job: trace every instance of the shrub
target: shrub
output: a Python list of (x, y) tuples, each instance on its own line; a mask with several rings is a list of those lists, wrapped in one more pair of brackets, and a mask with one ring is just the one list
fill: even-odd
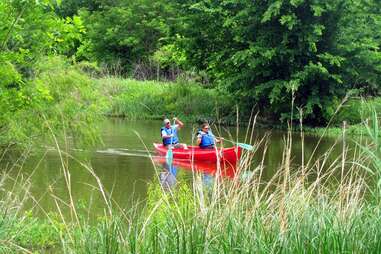
[(49, 57), (42, 60), (36, 64), (36, 73), (35, 78), (21, 83), (17, 87), (10, 89), (5, 93), (0, 96), (2, 116), (0, 119), (0, 125), (3, 132), (1, 136), (0, 144), (16, 143), (23, 144), (28, 144), (36, 138), (46, 137), (51, 131), (57, 135), (64, 132), (68, 135), (80, 138), (84, 137), (85, 142), (92, 142), (97, 139), (96, 124), (100, 118), (106, 103), (99, 95), (94, 82), (74, 65), (70, 65), (64, 58), (58, 57)]
[(338, 113), (334, 120), (334, 124), (339, 125), (344, 121), (346, 121), (350, 124), (358, 124), (367, 119), (371, 118), (373, 110), (374, 108), (377, 112), (381, 111), (381, 97), (375, 97), (373, 98), (354, 98), (345, 103)]

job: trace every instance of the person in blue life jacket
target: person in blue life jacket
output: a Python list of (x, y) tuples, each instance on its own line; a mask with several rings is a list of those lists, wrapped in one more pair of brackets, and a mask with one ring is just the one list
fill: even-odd
[(176, 118), (174, 118), (175, 125), (171, 125), (171, 123), (169, 119), (164, 119), (163, 124), (164, 122), (164, 125), (161, 129), (161, 134), (163, 145), (166, 146), (172, 145), (175, 148), (181, 148), (188, 149), (186, 144), (181, 144), (179, 143), (179, 139), (177, 134), (178, 130), (182, 128), (184, 126), (183, 122)]
[(214, 148), (216, 143), (220, 143), (223, 139), (219, 139), (214, 136), (210, 129), (210, 127), (208, 123), (203, 123), (200, 130), (198, 133), (197, 138), (197, 143), (201, 149), (212, 149)]

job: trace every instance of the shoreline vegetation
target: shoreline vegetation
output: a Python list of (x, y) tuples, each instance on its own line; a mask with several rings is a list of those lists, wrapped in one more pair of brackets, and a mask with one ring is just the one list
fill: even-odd
[[(2, 106), (15, 107), (13, 111), (5, 111), (0, 119), (1, 127), (0, 143), (5, 147), (10, 144), (15, 144), (21, 147), (27, 147), (39, 142), (53, 132), (59, 137), (65, 135), (72, 136), (81, 143), (92, 144), (99, 141), (97, 124), (102, 117), (124, 117), (128, 119), (154, 119), (161, 120), (166, 117), (176, 116), (187, 121), (198, 123), (205, 121), (233, 126), (237, 125), (237, 110), (239, 115), (238, 119), (240, 126), (245, 126), (249, 116), (244, 114), (232, 96), (216, 88), (206, 87), (199, 83), (183, 80), (175, 82), (149, 81), (142, 81), (96, 73), (91, 65), (83, 64), (72, 64), (62, 57), (48, 57), (37, 63), (37, 73), (35, 77), (17, 91), (18, 100), (4, 100)], [(333, 117), (328, 129), (317, 127), (312, 128), (303, 123), (304, 133), (316, 135), (326, 135), (332, 137), (340, 135), (343, 120), (347, 122), (347, 135), (362, 135), (366, 133), (362, 123), (368, 120), (373, 108), (378, 112), (381, 108), (381, 98), (376, 97), (368, 99), (350, 98)], [(287, 130), (287, 122), (283, 123), (269, 119), (260, 112), (257, 118), (257, 126), (277, 130)], [(299, 125), (299, 120), (294, 119), (294, 126)], [(298, 132), (298, 127), (293, 129)]]
[[(236, 106), (233, 99), (226, 94), (222, 93), (216, 89), (204, 87), (200, 84), (184, 81), (175, 82), (143, 81), (113, 77), (106, 77), (92, 80), (103, 90), (100, 93), (110, 100), (108, 109), (104, 113), (106, 117), (120, 117), (132, 120), (161, 120), (166, 117), (177, 116), (186, 121), (192, 122), (201, 122), (206, 120), (213, 123), (217, 123), (233, 126), (237, 125)], [(372, 109), (377, 110), (381, 110), (381, 98), (372, 98), (367, 100), (359, 98), (352, 98), (344, 104), (333, 117), (329, 127), (319, 127), (303, 126), (303, 130), (305, 134), (321, 136), (337, 137), (341, 135), (343, 131), (343, 123), (345, 122), (346, 134), (354, 136), (367, 135), (363, 122), (368, 121), (371, 116)], [(259, 117), (257, 119), (257, 124), (260, 128), (287, 131), (287, 123), (277, 123), (272, 120)], [(239, 121), (239, 126), (248, 126), (248, 117), (241, 117)], [(299, 120), (295, 120), (294, 124), (295, 126), (294, 131), (299, 133)], [(215, 114), (219, 118), (211, 118)]]
[[(29, 191), (31, 184), (28, 177), (23, 178), (21, 170), (17, 178), (10, 177), (6, 171), (2, 171), (0, 185), (12, 188), (1, 188), (0, 205), (1, 214), (0, 251), (4, 253), (16, 252), (27, 253), (42, 252), (85, 253), (230, 253), (234, 250), (238, 252), (279, 253), (377, 253), (381, 248), (381, 214), (380, 201), (381, 185), (380, 156), (373, 151), (380, 151), (381, 144), (378, 138), (378, 125), (365, 126), (369, 132), (371, 141), (366, 147), (358, 144), (356, 148), (359, 152), (348, 158), (348, 148), (344, 144), (342, 154), (335, 160), (326, 165), (331, 149), (315, 161), (310, 161), (307, 157), (302, 165), (295, 167), (292, 163), (293, 153), (291, 149), (292, 136), (289, 132), (285, 138), (284, 151), (276, 174), (268, 181), (263, 181), (262, 176), (265, 169), (263, 164), (252, 165), (251, 160), (256, 153), (245, 153), (233, 179), (224, 179), (217, 173), (211, 184), (205, 185), (202, 174), (193, 171), (193, 182), (179, 182), (174, 187), (169, 189), (159, 184), (159, 174), (150, 184), (147, 199), (138, 205), (126, 210), (113, 201), (109, 191), (105, 189), (90, 165), (82, 163), (83, 169), (97, 181), (94, 188), (104, 201), (104, 212), (93, 220), (89, 219), (93, 214), (86, 204), (89, 200), (75, 202), (71, 192), (70, 167), (63, 162), (72, 155), (62, 150), (56, 142), (56, 149), (62, 156), (62, 167), (67, 196), (64, 200), (56, 195), (54, 189), (49, 190), (49, 197), (54, 201), (56, 211), (45, 211), (42, 218), (33, 217), (34, 210), (24, 211), (23, 204), (28, 200), (32, 200), (38, 210), (38, 197), (33, 197)], [(256, 146), (266, 140), (255, 140)], [(153, 169), (158, 175), (158, 171), (153, 165)]]

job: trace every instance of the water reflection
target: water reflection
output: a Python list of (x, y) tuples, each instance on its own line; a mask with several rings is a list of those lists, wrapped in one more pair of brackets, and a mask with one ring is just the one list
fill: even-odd
[(169, 164), (166, 162), (162, 162), (161, 165), (163, 169), (159, 174), (159, 177), (160, 183), (164, 189), (169, 189), (175, 186), (177, 181), (176, 179), (177, 171), (177, 167), (172, 163), (173, 164)]
[(161, 156), (158, 156), (154, 158), (155, 163), (161, 166), (164, 170), (159, 174), (167, 175), (165, 174), (170, 174), (176, 177), (177, 172), (178, 168), (188, 171), (196, 172), (200, 173), (204, 175), (203, 179), (208, 183), (212, 182), (212, 179), (217, 175), (222, 177), (233, 178), (236, 173), (236, 166), (230, 163), (218, 163), (204, 162), (194, 161), (186, 159), (182, 160), (178, 159), (173, 159), (172, 163), (170, 164), (167, 163), (165, 158)]
[(203, 182), (203, 184), (207, 189), (211, 189), (213, 187), (214, 181), (214, 177), (212, 175), (205, 173), (204, 173), (202, 178)]

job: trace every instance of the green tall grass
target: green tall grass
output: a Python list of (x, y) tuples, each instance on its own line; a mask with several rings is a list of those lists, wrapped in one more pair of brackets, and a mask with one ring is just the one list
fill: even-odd
[[(47, 221), (49, 220), (34, 217), (32, 210), (25, 210), (24, 203), (32, 198), (29, 191), (31, 183), (30, 178), (23, 175), (19, 165), (23, 165), (25, 158), (23, 154), (14, 164), (6, 168), (2, 168), (0, 175), (0, 253), (31, 253), (36, 250), (43, 251), (48, 250), (59, 244), (59, 235), (56, 229), (61, 222), (55, 220)], [(13, 171), (19, 172), (16, 174), (9, 174)], [(0, 158), (3, 159), (3, 153)]]
[[(26, 236), (20, 233), (14, 235), (17, 223), (25, 218), (20, 212), (14, 213), (5, 212), (12, 207), (20, 207), (24, 199), (30, 197), (27, 192), (18, 193), (18, 187), (9, 192), (12, 198), (5, 196), (1, 199), (3, 219), (1, 226), (0, 243), (7, 243), (5, 251), (22, 252), (47, 250), (48, 246), (57, 252), (68, 253), (379, 253), (381, 249), (381, 216), (380, 198), (379, 185), (368, 185), (367, 177), (371, 176), (381, 180), (378, 132), (377, 116), (368, 128), (373, 144), (360, 143), (350, 157), (344, 141), (342, 155), (330, 162), (329, 157), (330, 150), (315, 161), (304, 158), (303, 165), (292, 166), (291, 135), (285, 137), (284, 155), (279, 160), (279, 171), (270, 181), (265, 182), (262, 177), (266, 169), (262, 164), (253, 166), (251, 162), (253, 156), (263, 156), (255, 153), (245, 153), (237, 170), (236, 176), (231, 180), (224, 179), (217, 173), (211, 187), (204, 187), (202, 176), (194, 171), (192, 184), (179, 182), (176, 187), (169, 189), (160, 185), (158, 179), (152, 182), (148, 192), (148, 197), (143, 207), (137, 206), (127, 210), (121, 209), (104, 188), (100, 179), (88, 165), (82, 164), (84, 169), (96, 179), (98, 191), (104, 200), (104, 215), (94, 222), (89, 221), (86, 216), (88, 211), (83, 211), (72, 198), (70, 173), (64, 158), (70, 155), (61, 150), (57, 142), (57, 150), (63, 159), (62, 168), (69, 199), (65, 203), (51, 192), (51, 197), (56, 204), (57, 211), (55, 215), (46, 214), (50, 242), (30, 245), (24, 240)], [(70, 209), (69, 218), (63, 215), (63, 209)], [(27, 185), (21, 190), (27, 190)]]
[(209, 118), (218, 111), (225, 116), (229, 116), (233, 104), (231, 98), (218, 92), (217, 90), (204, 88), (198, 84), (186, 82), (168, 83), (152, 81), (140, 81), (128, 79), (121, 79), (108, 77), (97, 80), (101, 93), (110, 99), (112, 105), (106, 113), (108, 116), (122, 116), (131, 119), (156, 119), (174, 115), (190, 120)]

